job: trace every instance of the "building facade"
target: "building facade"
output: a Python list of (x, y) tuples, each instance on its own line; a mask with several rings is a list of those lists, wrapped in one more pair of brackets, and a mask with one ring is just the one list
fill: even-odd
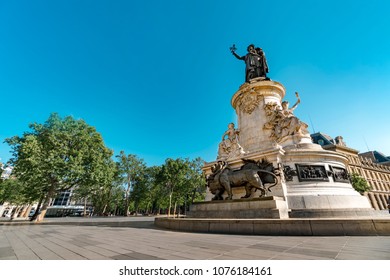
[[(80, 216), (84, 214), (84, 208), (86, 208), (86, 213), (88, 214), (92, 213), (92, 206), (90, 202), (82, 201), (73, 199), (73, 189), (61, 192), (60, 192), (51, 202), (46, 213), (47, 218), (48, 217), (75, 216)], [(33, 214), (34, 214), (37, 207), (37, 203), (24, 205), (15, 205), (6, 201), (0, 201), (0, 217), (15, 218), (27, 218)], [(12, 180), (12, 176), (11, 176), (13, 168), (12, 166), (6, 166), (0, 162), (0, 180)]]
[(390, 158), (377, 151), (372, 151), (361, 153), (358, 151), (347, 146), (342, 137), (340, 136), (333, 138), (325, 134), (319, 132), (311, 135), (313, 142), (320, 145), (325, 149), (335, 151), (344, 154), (348, 159), (348, 171), (350, 174), (355, 173), (359, 175), (365, 179), (371, 187), (371, 190), (363, 195), (368, 197), (373, 208), (377, 210), (383, 210), (388, 209), (388, 203), (390, 196)]
[(0, 178), (5, 180), (10, 178), (13, 168), (12, 166), (7, 166), (5, 167), (1, 162), (0, 165), (0, 174), (1, 172)]

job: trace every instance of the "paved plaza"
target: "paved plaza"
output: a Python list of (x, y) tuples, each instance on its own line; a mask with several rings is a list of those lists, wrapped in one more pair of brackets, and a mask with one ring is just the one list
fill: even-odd
[(154, 217), (107, 217), (105, 218), (46, 218), (43, 224), (31, 224), (25, 221), (0, 222), (0, 260), (390, 260), (390, 236), (262, 236), (240, 235), (207, 234), (170, 231), (154, 227)]

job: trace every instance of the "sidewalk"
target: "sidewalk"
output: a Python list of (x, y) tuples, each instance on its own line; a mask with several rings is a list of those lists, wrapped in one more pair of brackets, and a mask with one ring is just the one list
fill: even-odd
[(177, 232), (156, 228), (154, 224), (154, 217), (131, 217), (73, 218), (46, 218), (42, 224), (32, 224), (27, 221), (15, 220), (11, 222), (0, 220), (0, 260), (139, 260), (265, 260), (390, 260), (390, 236), (331, 236), (327, 237), (299, 236), (264, 236), (209, 234)]

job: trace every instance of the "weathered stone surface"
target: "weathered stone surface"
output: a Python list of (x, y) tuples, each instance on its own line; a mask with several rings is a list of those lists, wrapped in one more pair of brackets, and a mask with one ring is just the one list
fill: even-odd
[(214, 201), (198, 203), (192, 204), (190, 210), (188, 213), (188, 217), (195, 218), (240, 218), (244, 219), (259, 218), (268, 218), (277, 219), (288, 218), (287, 205), (283, 198), (277, 197), (267, 197), (263, 198), (242, 200), (236, 200)]
[[(354, 219), (350, 218), (318, 219), (254, 219), (212, 219), (190, 218), (184, 219), (162, 218), (156, 218), (155, 223), (158, 227), (176, 229), (180, 228), (181, 231), (232, 234), (270, 235), (289, 236), (341, 236), (345, 235), (354, 236), (362, 236), (373, 235), (390, 236), (390, 218), (381, 218), (371, 219), (358, 218)], [(169, 223), (165, 222), (169, 219)], [(185, 219), (185, 223), (181, 222)]]

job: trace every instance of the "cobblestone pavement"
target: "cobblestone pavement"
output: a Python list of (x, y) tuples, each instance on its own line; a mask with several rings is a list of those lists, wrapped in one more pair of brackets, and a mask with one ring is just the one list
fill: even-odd
[(0, 222), (0, 260), (131, 260), (335, 260), (390, 260), (390, 236), (268, 236), (249, 236), (177, 232), (160, 229), (155, 227), (153, 217), (109, 217), (105, 218), (68, 218), (46, 219), (44, 224), (31, 224), (25, 221)]

